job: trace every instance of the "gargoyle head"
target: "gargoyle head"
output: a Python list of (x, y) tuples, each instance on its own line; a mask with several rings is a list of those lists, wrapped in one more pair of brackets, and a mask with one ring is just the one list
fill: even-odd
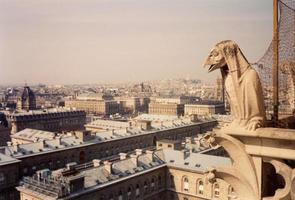
[(211, 72), (217, 69), (220, 69), (223, 76), (228, 74), (229, 73), (233, 73), (237, 80), (241, 77), (244, 72), (248, 69), (250, 65), (238, 46), (234, 41), (229, 40), (225, 40), (216, 44), (214, 48), (210, 51), (209, 55), (205, 61), (204, 63), (204, 67), (208, 67), (208, 71)]
[(204, 67), (208, 68), (208, 72), (211, 72), (217, 69), (220, 69), (224, 67), (228, 67), (226, 66), (227, 64), (225, 58), (217, 46), (216, 46), (210, 51), (209, 55), (204, 64)]

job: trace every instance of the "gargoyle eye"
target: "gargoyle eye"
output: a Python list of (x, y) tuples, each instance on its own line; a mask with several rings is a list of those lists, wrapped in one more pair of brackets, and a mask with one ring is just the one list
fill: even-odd
[(214, 57), (219, 55), (217, 51), (212, 51), (210, 56), (214, 56)]

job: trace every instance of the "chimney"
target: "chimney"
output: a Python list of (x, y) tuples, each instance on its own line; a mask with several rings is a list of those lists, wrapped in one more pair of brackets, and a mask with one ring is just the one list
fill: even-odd
[(142, 149), (135, 149), (136, 156), (137, 155), (142, 155)]
[(43, 149), (45, 146), (45, 140), (44, 139), (40, 139), (38, 143), (38, 145), (39, 149)]
[(15, 144), (12, 146), (14, 151), (17, 152), (18, 152), (20, 148), (19, 149), (19, 144)]
[(112, 171), (112, 163), (108, 161), (105, 161), (103, 162), (104, 166), (105, 170), (107, 170), (111, 175)]
[(57, 141), (58, 145), (61, 145), (62, 141), (61, 140), (61, 136), (57, 136), (54, 138), (58, 140)]
[(71, 162), (66, 164), (66, 169), (69, 170), (75, 170), (77, 165), (77, 163), (75, 162)]
[(190, 156), (190, 150), (189, 149), (185, 149), (183, 150), (184, 160)]
[(100, 165), (101, 160), (97, 159), (94, 159), (92, 160), (94, 167), (99, 167)]
[(8, 141), (7, 144), (8, 147), (12, 146), (12, 142)]
[(200, 148), (201, 146), (201, 144), (200, 137), (195, 137), (194, 140), (195, 145), (196, 143), (197, 148)]
[(187, 137), (185, 138), (185, 142), (187, 145), (191, 145), (192, 142), (190, 141), (193, 140), (189, 137)]
[[(129, 123), (129, 127), (132, 128), (132, 125), (133, 127), (131, 120)], [(127, 128), (128, 128), (128, 127), (127, 126)]]
[(46, 140), (42, 140), (43, 146), (44, 148), (46, 145)]
[(82, 131), (75, 131), (74, 133), (76, 137), (77, 138), (78, 138), (83, 142), (87, 141), (91, 139), (91, 132), (86, 130)]
[(119, 153), (120, 159), (121, 160), (125, 160), (127, 156), (127, 154), (125, 153)]
[(146, 150), (146, 154), (148, 158), (152, 161), (153, 161), (153, 154), (154, 152), (150, 150)]
[(135, 154), (131, 154), (130, 157), (132, 162), (137, 166), (138, 166), (138, 158), (139, 156)]

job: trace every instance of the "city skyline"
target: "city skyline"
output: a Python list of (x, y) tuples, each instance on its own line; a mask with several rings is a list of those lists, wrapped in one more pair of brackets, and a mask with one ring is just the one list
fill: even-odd
[(0, 84), (22, 84), (26, 82), (30, 84), (44, 83), (49, 84), (74, 84), (135, 81), (187, 77), (214, 81), (218, 72), (210, 75), (202, 68), (203, 58), (207, 56), (213, 44), (224, 39), (232, 39), (239, 43), (250, 62), (255, 62), (264, 54), (271, 40), (272, 31), (272, 2), (268, 0), (254, 1), (230, 0), (223, 2), (216, 0), (206, 1), (202, 0), (181, 2), (176, 0), (170, 1), (134, 1), (130, 0), (114, 1), (86, 1), (74, 0), (69, 4), (65, 1), (38, 1), (32, 0), (24, 2), (16, 0), (11, 1), (3, 0), (0, 4), (0, 67), (1, 71)]

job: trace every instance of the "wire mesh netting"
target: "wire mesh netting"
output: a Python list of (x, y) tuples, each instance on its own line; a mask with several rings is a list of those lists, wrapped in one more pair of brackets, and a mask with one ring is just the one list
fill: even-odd
[[(280, 15), (279, 22), (279, 114), (293, 114), (295, 107), (295, 96), (294, 92), (295, 76), (295, 0), (279, 0), (279, 11)], [(267, 50), (261, 59), (256, 63), (255, 67), (260, 76), (261, 81), (264, 89), (265, 102), (266, 106), (267, 114), (271, 115), (273, 108), (272, 79), (273, 55), (273, 44), (272, 41)]]

